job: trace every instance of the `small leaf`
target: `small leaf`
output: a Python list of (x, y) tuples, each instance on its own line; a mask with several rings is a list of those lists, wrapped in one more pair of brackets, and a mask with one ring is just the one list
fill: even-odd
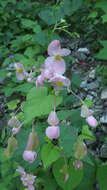
[(90, 130), (89, 129), (88, 125), (84, 125), (82, 129), (82, 134), (79, 136), (81, 140), (83, 140), (87, 139), (93, 141), (95, 141), (95, 136), (94, 136), (92, 131)]
[(17, 108), (17, 104), (19, 103), (19, 99), (15, 99), (17, 100), (13, 100), (9, 102), (8, 103), (8, 109), (11, 110), (15, 110), (13, 109)]

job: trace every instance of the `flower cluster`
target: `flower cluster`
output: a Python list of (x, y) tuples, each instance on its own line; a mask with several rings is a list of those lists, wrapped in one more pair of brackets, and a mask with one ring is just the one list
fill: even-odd
[(49, 139), (53, 140), (51, 139), (57, 139), (58, 138), (60, 134), (60, 130), (58, 124), (59, 124), (59, 120), (55, 111), (52, 111), (49, 115), (48, 119), (48, 123), (50, 126), (49, 125), (47, 129), (46, 127), (46, 135)]
[(31, 174), (26, 173), (24, 169), (20, 166), (17, 166), (19, 167), (15, 170), (21, 175), (21, 180), (25, 188), (25, 190), (35, 190), (35, 189), (34, 185), (36, 176), (35, 176)]
[(43, 68), (41, 69), (41, 73), (37, 78), (36, 83), (36, 87), (42, 86), (43, 85), (45, 80), (47, 80), (55, 87), (60, 87), (64, 86), (69, 87), (70, 83), (70, 80), (63, 75), (65, 73), (66, 67), (64, 59), (61, 57), (69, 55), (71, 53), (69, 49), (63, 48), (62, 49), (59, 41), (60, 40), (55, 40), (51, 42), (48, 47), (48, 55), (50, 55), (46, 58)]

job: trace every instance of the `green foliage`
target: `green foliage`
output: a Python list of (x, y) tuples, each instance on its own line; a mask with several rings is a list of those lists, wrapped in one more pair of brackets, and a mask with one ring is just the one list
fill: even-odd
[[(36, 89), (35, 87), (30, 90), (30, 91), (27, 95), (27, 99), (25, 103), (24, 102), (24, 106), (23, 109), (26, 122), (28, 122), (32, 120), (33, 118), (38, 117), (49, 114), (49, 112), (53, 109), (54, 103), (54, 95), (49, 94), (48, 96), (47, 90), (48, 89), (44, 87), (42, 88)], [(59, 95), (56, 100), (56, 105), (59, 106), (57, 105), (61, 104), (62, 99)]]
[(97, 177), (99, 185), (101, 190), (106, 190), (107, 184), (106, 175), (107, 177), (107, 163), (104, 164), (100, 165), (99, 164), (97, 171)]
[[(63, 169), (66, 164), (64, 160), (65, 159), (59, 159), (53, 166), (53, 173), (55, 177), (57, 182), (62, 189), (67, 190), (71, 190), (75, 188), (81, 181), (83, 176), (83, 172), (82, 168), (81, 170), (76, 170), (73, 165), (73, 160), (70, 160), (70, 161), (67, 167), (68, 168), (66, 172), (64, 173), (63, 174)], [(66, 180), (64, 180), (65, 175), (69, 175), (68, 176), (67, 182)]]
[[(59, 159), (60, 156), (60, 152), (58, 147), (51, 144), (44, 144), (43, 149), (42, 147), (41, 155), (43, 163), (45, 169), (48, 167), (54, 162)], [(48, 158), (47, 156), (48, 154)]]
[(106, 54), (107, 46), (107, 40), (103, 41), (100, 41), (100, 42), (103, 47), (100, 51), (96, 56), (96, 58), (103, 60), (107, 60), (107, 52)]
[(81, 140), (83, 140), (87, 139), (93, 141), (95, 141), (95, 138), (92, 131), (89, 129), (88, 125), (84, 125), (82, 128), (82, 132), (80, 136), (79, 136)]

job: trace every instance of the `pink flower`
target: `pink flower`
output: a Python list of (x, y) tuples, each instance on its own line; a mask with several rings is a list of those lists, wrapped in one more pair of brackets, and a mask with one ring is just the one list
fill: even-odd
[(15, 122), (17, 122), (16, 116), (13, 116), (8, 122), (9, 127), (10, 126), (13, 126)]
[(82, 161), (78, 160), (75, 160), (73, 164), (76, 170), (77, 169), (82, 169), (83, 168), (83, 164)]
[(54, 73), (61, 74), (61, 75), (64, 74), (66, 66), (65, 67), (65, 62), (63, 58), (62, 60), (62, 56), (66, 56), (70, 54), (72, 52), (68, 49), (64, 48), (61, 49), (61, 46), (59, 41), (57, 40), (55, 40), (51, 42), (48, 47), (48, 53), (49, 57), (45, 60), (45, 68), (52, 70), (53, 70)]
[(48, 120), (48, 124), (54, 126), (58, 125), (59, 124), (59, 120), (55, 111), (52, 111), (49, 115)]
[(90, 116), (86, 118), (86, 121), (89, 125), (90, 126), (94, 128), (97, 127), (98, 123), (96, 119), (95, 120), (94, 116)]
[(16, 76), (18, 80), (24, 80), (26, 76), (26, 72), (24, 66), (23, 65), (19, 63), (15, 63), (16, 72)]
[(23, 184), (26, 188), (24, 189), (29, 190), (35, 190), (35, 189), (34, 185), (36, 176), (35, 176), (31, 174), (26, 173), (22, 167), (20, 166), (19, 165), (17, 170), (16, 168), (17, 173), (18, 171), (21, 176), (21, 180)]
[(12, 132), (13, 136), (14, 135), (20, 132), (21, 127), (13, 127)]
[(18, 120), (16, 116), (14, 116), (8, 121), (8, 125), (14, 127), (20, 127), (21, 125), (20, 121)]
[(26, 190), (35, 190), (35, 188), (33, 184), (34, 184), (36, 176), (29, 174), (25, 174), (27, 175), (22, 175), (21, 179), (23, 184), (26, 188)]
[(30, 162), (28, 163), (33, 163), (37, 157), (37, 153), (33, 151), (29, 150), (25, 150), (23, 154), (23, 158), (24, 160)]
[(70, 86), (70, 81), (67, 77), (57, 74), (55, 74), (54, 77), (53, 77), (49, 80), (54, 86), (59, 87), (65, 86), (68, 87)]
[(46, 135), (49, 139), (53, 140), (51, 139), (57, 139), (58, 138), (60, 134), (60, 130), (58, 126), (48, 126), (50, 127), (46, 128)]

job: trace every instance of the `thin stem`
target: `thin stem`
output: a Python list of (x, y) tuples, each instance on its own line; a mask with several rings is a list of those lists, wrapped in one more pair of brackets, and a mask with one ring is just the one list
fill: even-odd
[(54, 97), (54, 112), (56, 112), (56, 94)]
[(32, 120), (32, 134), (34, 131), (34, 120)]
[(79, 97), (76, 93), (75, 95), (75, 91), (74, 93), (70, 88), (69, 91), (70, 92), (78, 99), (79, 99), (82, 104), (86, 104), (84, 102), (80, 97), (80, 95)]

